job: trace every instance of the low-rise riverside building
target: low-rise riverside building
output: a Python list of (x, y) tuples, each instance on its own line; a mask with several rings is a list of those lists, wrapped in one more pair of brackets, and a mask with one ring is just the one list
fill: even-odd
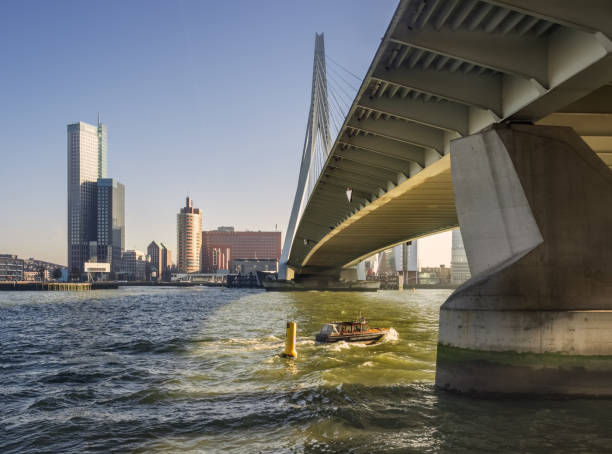
[(122, 279), (132, 281), (141, 281), (147, 280), (147, 270), (150, 260), (150, 258), (141, 251), (137, 250), (126, 250), (123, 255), (122, 260), (120, 276)]
[(19, 259), (17, 255), (7, 254), (0, 254), (0, 281), (22, 281), (24, 278), (24, 263), (23, 259)]
[(244, 259), (238, 258), (232, 260), (230, 264), (230, 273), (239, 274), (244, 274), (255, 273), (259, 271), (264, 272), (278, 272), (278, 260), (274, 259)]
[(443, 264), (438, 267), (422, 267), (421, 270), (418, 274), (418, 283), (424, 285), (449, 285), (451, 281), (450, 269)]

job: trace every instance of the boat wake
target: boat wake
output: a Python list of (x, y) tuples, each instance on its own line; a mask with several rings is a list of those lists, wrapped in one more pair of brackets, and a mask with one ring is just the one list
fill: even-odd
[(395, 329), (391, 327), (387, 333), (379, 340), (378, 344), (389, 343), (394, 343), (398, 341), (399, 341), (399, 334)]
[(393, 344), (399, 341), (399, 334), (394, 328), (390, 328), (388, 332), (379, 340), (373, 343), (363, 342), (353, 342), (339, 341), (334, 343), (328, 344), (320, 343), (316, 345), (323, 346), (329, 350), (337, 352), (354, 347), (355, 348), (362, 348), (371, 347), (382, 344), (389, 343)]

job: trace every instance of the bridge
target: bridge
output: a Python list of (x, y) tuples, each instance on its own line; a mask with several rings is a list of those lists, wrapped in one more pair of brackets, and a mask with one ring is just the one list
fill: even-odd
[(375, 252), (423, 236), (460, 226), (473, 277), (450, 296), (441, 308), (436, 381), (439, 387), (463, 392), (490, 393), (544, 393), (612, 395), (612, 268), (609, 262), (612, 245), (612, 1), (537, 0), (401, 0), (371, 64), (335, 138), (330, 135), (323, 37), (317, 34), (311, 106), (297, 189), (281, 258), (281, 277), (350, 277), (353, 265)]

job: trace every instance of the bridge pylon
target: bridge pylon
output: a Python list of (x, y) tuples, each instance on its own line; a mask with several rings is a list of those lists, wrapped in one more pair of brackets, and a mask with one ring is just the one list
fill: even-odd
[[(311, 96), (311, 100), (297, 187), (282, 250), (279, 268), (279, 279), (287, 279), (288, 261), (294, 240), (298, 222), (331, 148), (331, 139), (329, 125), (329, 109), (327, 87), (327, 78), (325, 60), (324, 35), (316, 33), (315, 38), (315, 44)], [(298, 239), (303, 242), (309, 239)]]

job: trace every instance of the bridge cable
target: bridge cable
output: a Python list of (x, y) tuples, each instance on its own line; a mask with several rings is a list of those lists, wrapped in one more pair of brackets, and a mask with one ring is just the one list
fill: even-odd
[[(348, 93), (339, 85), (337, 85), (340, 91), (337, 93), (340, 100), (343, 101), (343, 106), (347, 112), (352, 104), (356, 94), (352, 96)], [(333, 82), (332, 87), (333, 89), (333, 85), (338, 83), (334, 78), (330, 77), (330, 82)], [(342, 95), (343, 93), (344, 97)]]
[(330, 61), (344, 70), (344, 71), (352, 76), (361, 83), (363, 81), (363, 77), (360, 77), (354, 74), (354, 73), (347, 69), (342, 65), (334, 60), (329, 54), (325, 53), (325, 55)]
[[(343, 121), (337, 122), (342, 125), (344, 123), (344, 119), (350, 110), (350, 106), (353, 104), (353, 100), (356, 94), (357, 90), (351, 85), (347, 83), (351, 88), (355, 89), (355, 95), (350, 95), (342, 86), (342, 85), (332, 74), (328, 73), (328, 78), (330, 82), (334, 82), (330, 86), (331, 100), (336, 102), (336, 107), (339, 112), (337, 112), (342, 120)], [(338, 87), (348, 100), (342, 97), (340, 92), (335, 89), (334, 85)], [(332, 103), (332, 107), (334, 107), (333, 102)], [(338, 129), (337, 133), (338, 135), (339, 131)]]
[[(332, 119), (336, 127), (336, 136), (340, 131), (340, 127), (343, 123), (343, 121), (338, 121), (334, 114), (333, 116), (333, 111), (331, 111), (332, 115)], [(330, 90), (331, 96), (332, 94), (332, 98), (336, 103), (340, 114), (342, 114), (342, 109), (338, 106), (340, 106), (340, 104), (337, 99), (333, 90)], [(317, 77), (318, 76), (321, 83), (322, 83), (322, 77), (320, 73), (317, 73)], [(344, 114), (339, 116), (343, 119), (344, 118)], [(332, 103), (332, 107), (334, 107), (333, 105)]]
[[(324, 97), (321, 89), (316, 89), (314, 101), (319, 108), (315, 124), (316, 131), (310, 130), (309, 139), (311, 158), (308, 179), (306, 201), (308, 201), (318, 182), (320, 176), (325, 166), (333, 142), (339, 135), (343, 124), (355, 96), (347, 92), (342, 83), (351, 88), (356, 94), (358, 90), (336, 69), (332, 65), (328, 68), (333, 72), (327, 72), (324, 79), (322, 68), (327, 67), (320, 57), (316, 55), (317, 63), (315, 73), (318, 87), (326, 87), (327, 101)], [(334, 60), (326, 54), (327, 59), (361, 82), (360, 78)], [(329, 128), (330, 119), (335, 130), (332, 138)], [(320, 116), (327, 117), (325, 122)], [(303, 204), (304, 209), (307, 204)]]
[[(327, 106), (326, 114), (331, 117), (333, 123), (336, 128), (336, 136), (339, 132), (341, 123), (339, 123), (334, 112), (329, 110), (329, 102), (325, 103), (322, 99), (322, 94), (317, 90), (317, 95), (319, 96), (319, 100), (323, 106)], [(322, 75), (318, 71), (316, 74), (321, 84), (323, 83)], [(330, 147), (332, 145), (326, 143), (326, 147)], [(332, 92), (332, 96), (335, 99), (333, 91)], [(329, 139), (331, 140), (331, 136)], [(332, 107), (333, 109), (333, 104)]]
[(336, 70), (333, 66), (329, 66), (329, 67), (333, 73), (335, 73), (345, 84), (356, 92), (358, 92), (358, 88), (357, 88), (344, 78), (340, 72)]

